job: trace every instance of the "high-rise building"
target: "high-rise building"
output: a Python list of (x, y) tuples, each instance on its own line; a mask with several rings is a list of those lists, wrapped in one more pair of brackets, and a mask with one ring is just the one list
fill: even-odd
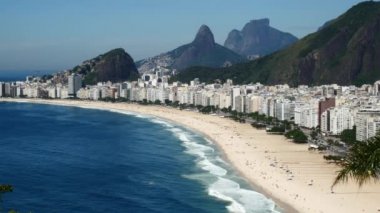
[(263, 99), (261, 96), (257, 96), (254, 95), (247, 97), (248, 108), (247, 106), (248, 113), (255, 112), (259, 112), (261, 109), (261, 107)]
[(318, 126), (318, 108), (313, 104), (303, 104), (299, 105), (296, 105), (294, 109), (294, 121), (297, 125), (308, 128), (313, 128)]
[(0, 97), (6, 96), (5, 95), (5, 84), (2, 82), (0, 82)]
[(81, 76), (73, 73), (73, 74), (68, 77), (68, 90), (69, 96), (74, 97), (76, 97), (76, 94), (78, 90), (82, 87), (82, 83)]
[(4, 88), (4, 95), (2, 96), (9, 97), (11, 96), (11, 83), (5, 83)]
[(335, 102), (335, 98), (326, 98), (325, 100), (321, 101), (319, 101), (318, 108), (318, 122), (320, 125), (321, 121), (321, 117), (322, 113), (323, 113), (328, 109), (336, 106)]
[(282, 121), (285, 120), (290, 120), (295, 117), (294, 116), (295, 103), (293, 103), (287, 100), (282, 100), (284, 101), (280, 101), (276, 102), (276, 108), (275, 106), (276, 112), (275, 114), (277, 119)]
[(321, 118), (321, 124), (320, 122), (321, 131), (324, 132), (329, 133), (333, 135), (337, 135), (341, 134), (342, 131), (346, 129), (352, 129), (354, 125), (354, 117), (350, 109), (346, 107), (334, 107), (336, 108), (331, 108), (322, 113)]
[(364, 141), (371, 137), (375, 136), (378, 132), (380, 129), (380, 109), (360, 109), (355, 118), (356, 132), (356, 140), (360, 141)]
[(379, 96), (380, 94), (380, 81), (376, 81), (374, 84), (373, 89), (373, 94), (377, 96)]
[(238, 112), (246, 112), (246, 107), (245, 109), (246, 103), (246, 96), (244, 95), (240, 95), (236, 97), (235, 98), (235, 110)]
[(241, 95), (241, 91), (240, 87), (233, 87), (231, 91), (232, 97), (232, 110), (236, 110), (236, 97), (237, 97)]

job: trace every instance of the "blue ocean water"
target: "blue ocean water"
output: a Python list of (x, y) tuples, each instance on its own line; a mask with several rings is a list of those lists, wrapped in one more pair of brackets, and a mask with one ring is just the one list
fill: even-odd
[(274, 203), (260, 194), (252, 190), (244, 180), (240, 178), (220, 156), (212, 143), (200, 135), (184, 128), (154, 117), (118, 112), (48, 105), (19, 103), (0, 103), (0, 183), (13, 185), (15, 191), (3, 195), (3, 205), (6, 210), (11, 208), (21, 212), (130, 212), (276, 212)]

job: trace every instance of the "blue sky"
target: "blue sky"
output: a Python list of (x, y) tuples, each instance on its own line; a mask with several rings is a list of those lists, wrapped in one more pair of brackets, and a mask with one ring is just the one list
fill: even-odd
[(271, 26), (291, 33), (300, 38), (314, 31), (326, 21), (336, 17), (360, 1), (356, 0), (0, 0), (0, 70), (58, 70), (71, 68), (85, 60), (96, 56), (113, 48), (122, 47), (136, 60), (155, 55), (171, 50), (181, 45), (192, 41), (198, 29), (202, 24), (206, 24), (211, 28), (218, 43), (223, 44), (230, 30), (235, 29), (241, 29), (249, 20), (267, 17), (271, 19)]

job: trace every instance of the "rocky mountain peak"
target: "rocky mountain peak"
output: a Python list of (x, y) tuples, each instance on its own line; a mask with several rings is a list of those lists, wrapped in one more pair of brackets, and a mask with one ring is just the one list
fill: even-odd
[(214, 36), (210, 29), (207, 25), (202, 25), (199, 29), (197, 33), (193, 42), (193, 44), (198, 45), (213, 46), (215, 43)]
[(170, 51), (151, 58), (142, 60), (137, 63), (138, 70), (142, 73), (147, 72), (157, 66), (163, 66), (172, 69), (176, 69), (180, 71), (193, 66), (223, 67), (228, 64), (232, 64), (242, 62), (246, 60), (240, 55), (216, 43), (214, 39), (214, 36), (209, 27), (203, 24), (199, 29), (196, 35), (194, 40), (190, 43), (181, 46), (175, 49)]
[(264, 26), (269, 26), (270, 24), (270, 20), (268, 18), (264, 18), (262, 19), (252, 20), (248, 23), (246, 24), (249, 25)]
[(247, 33), (245, 34), (254, 33), (260, 30), (267, 29), (269, 28), (270, 20), (267, 18), (262, 18), (264, 19), (252, 20), (245, 25), (242, 30), (242, 33)]
[(281, 49), (297, 41), (296, 37), (288, 33), (282, 32), (270, 26), (270, 20), (267, 18), (262, 18), (264, 19), (252, 20), (246, 24), (241, 31), (236, 30), (232, 30), (229, 34), (225, 42), (224, 46), (242, 55), (249, 57), (254, 56), (255, 59), (258, 56), (263, 56), (271, 53)]

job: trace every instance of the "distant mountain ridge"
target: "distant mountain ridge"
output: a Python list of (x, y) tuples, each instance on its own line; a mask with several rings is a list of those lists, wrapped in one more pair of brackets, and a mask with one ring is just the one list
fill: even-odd
[(136, 62), (139, 72), (145, 72), (157, 66), (161, 66), (174, 69), (181, 70), (193, 66), (198, 66), (221, 67), (230, 65), (234, 63), (241, 62), (245, 60), (242, 56), (216, 43), (214, 39), (214, 36), (209, 27), (203, 24), (199, 29), (196, 35), (194, 40), (190, 43), (179, 47), (173, 50), (166, 53), (161, 54), (157, 56)]
[(192, 68), (179, 74), (172, 80), (178, 80), (185, 81), (194, 77), (198, 77), (203, 81), (211, 81), (215, 79), (219, 79), (224, 80), (228, 78), (232, 79), (237, 83), (242, 83), (259, 82), (267, 84), (281, 84), (286, 83), (293, 86), (302, 84), (311, 85), (316, 85), (334, 83), (342, 85), (372, 83), (380, 77), (380, 2), (367, 1), (358, 4), (350, 9), (345, 13), (327, 24), (318, 31), (307, 36), (287, 48), (279, 51), (257, 60), (246, 63), (238, 64), (224, 69), (196, 68)]
[(289, 33), (282, 32), (270, 26), (270, 20), (266, 18), (262, 19), (252, 20), (244, 26), (241, 31), (235, 29), (230, 32), (224, 44), (224, 46), (240, 54), (248, 57), (263, 56), (284, 48), (292, 44), (298, 40), (298, 38)]

